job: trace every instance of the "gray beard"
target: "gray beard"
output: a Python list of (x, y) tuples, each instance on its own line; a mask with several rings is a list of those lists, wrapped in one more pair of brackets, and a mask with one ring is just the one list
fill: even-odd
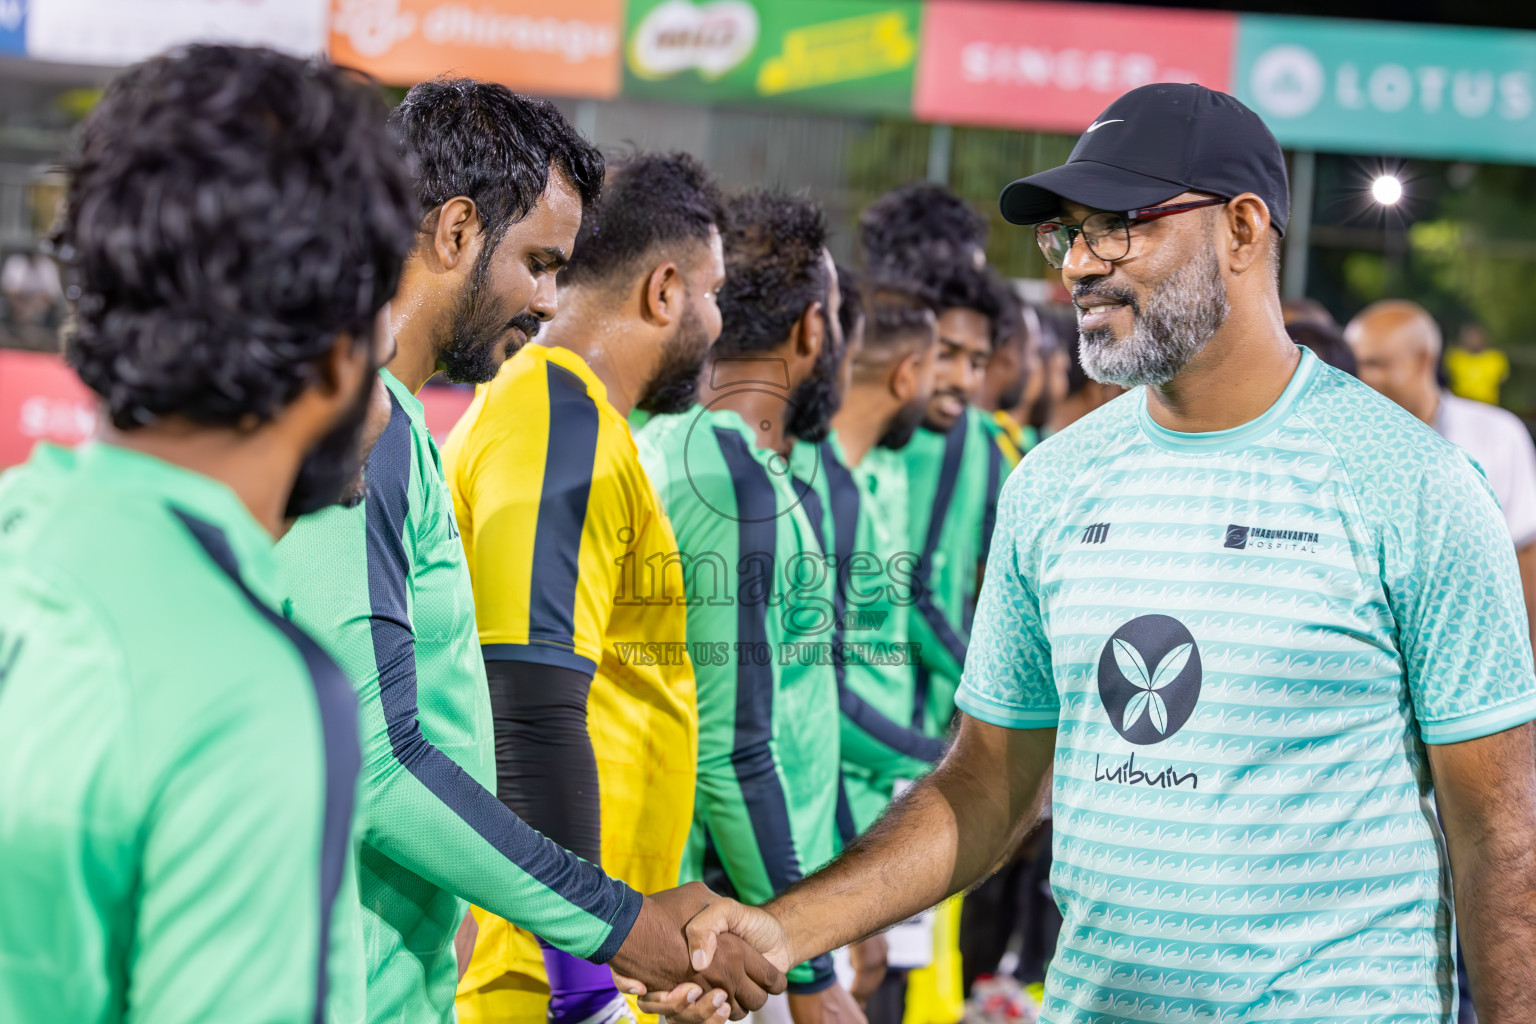
[(1093, 294), (1123, 299), (1131, 305), (1134, 326), (1129, 336), (1118, 341), (1108, 327), (1080, 330), (1080, 362), (1085, 373), (1096, 381), (1128, 387), (1165, 384), (1176, 376), (1194, 356), (1198, 354), (1220, 328), (1230, 311), (1214, 243), (1210, 239), (1201, 253), (1162, 283), (1140, 307), (1129, 294), (1097, 289)]

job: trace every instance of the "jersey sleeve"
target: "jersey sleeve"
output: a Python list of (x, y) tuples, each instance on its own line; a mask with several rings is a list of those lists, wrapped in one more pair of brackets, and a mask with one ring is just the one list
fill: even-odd
[(1422, 738), (1428, 744), (1456, 743), (1499, 732), (1536, 718), (1536, 685), (1522, 590), (1513, 547), (1492, 492), (1461, 451), (1436, 441), (1445, 453), (1413, 475), (1406, 506), (1380, 517), (1383, 584), (1397, 625), (1399, 651)]
[(312, 529), (283, 543), (302, 541), (303, 547), (286, 553), (291, 564), (337, 563), (336, 552), (353, 552), (361, 531), (364, 565), (350, 565), (351, 553), (335, 569), (330, 592), (318, 595), (305, 620), (318, 635), (324, 635), (353, 675), (363, 709), (363, 791), (366, 843), (409, 871), (586, 959), (607, 960), (622, 943), (640, 910), (641, 898), (632, 889), (539, 834), (425, 736), (419, 721), (416, 637), (410, 588), (409, 493), (413, 456), (408, 417), (398, 405), (367, 466), (368, 492), (362, 507), (344, 514), (325, 513), (327, 529)]
[[(293, 699), (312, 688), (293, 678), (303, 672), (297, 658), (256, 660), (263, 672), (249, 673), (250, 661), (230, 669), (250, 676), (248, 686), (232, 687), (215, 712), (185, 729), (195, 740), (175, 750), (144, 753), (171, 758), (153, 791), (143, 830), (140, 893), (131, 952), (127, 1022), (187, 1024), (204, 1021), (318, 1024), (325, 1019), (330, 924), (337, 899), (356, 900), (355, 892), (341, 891), (357, 776), (356, 708), (349, 689), (331, 664), (346, 705), (315, 725), (314, 702)], [(334, 772), (344, 807), (327, 804), (328, 772)]]
[(1036, 579), (1039, 564), (1037, 524), (1049, 517), (1027, 461), (1004, 484), (995, 536), (991, 547), (966, 662), (955, 703), (966, 713), (991, 724), (1011, 728), (1053, 728), (1059, 720), (1060, 702), (1054, 679), (1050, 646), (1045, 630)]

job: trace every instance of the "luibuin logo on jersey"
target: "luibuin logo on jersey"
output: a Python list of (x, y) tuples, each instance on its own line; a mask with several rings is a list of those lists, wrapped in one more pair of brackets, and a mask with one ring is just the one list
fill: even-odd
[(1198, 646), (1189, 630), (1176, 619), (1162, 614), (1140, 616), (1121, 625), (1105, 643), (1098, 664), (1098, 689), (1110, 724), (1129, 742), (1142, 745), (1160, 743), (1180, 731), (1193, 713), (1201, 690), (1202, 666)]

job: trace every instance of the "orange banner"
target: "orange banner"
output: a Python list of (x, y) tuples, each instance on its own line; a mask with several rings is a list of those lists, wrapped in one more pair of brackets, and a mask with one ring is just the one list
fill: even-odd
[(542, 0), (332, 0), (331, 57), (336, 63), (363, 69), (389, 84), (408, 85), (448, 73), (500, 82), (520, 92), (610, 99), (619, 93), (622, 0), (564, 0), (554, 5)]

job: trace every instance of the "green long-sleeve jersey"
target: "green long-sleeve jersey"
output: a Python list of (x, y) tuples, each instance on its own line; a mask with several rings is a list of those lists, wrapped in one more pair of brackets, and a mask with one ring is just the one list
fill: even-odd
[(416, 397), (385, 370), (394, 413), (366, 465), (367, 497), (359, 508), (330, 510), (297, 525), (278, 547), (295, 619), (324, 641), (354, 681), (361, 709), (363, 757), (362, 832), (358, 879), (367, 972), (367, 1019), (372, 1022), (452, 1021), (457, 969), (452, 940), (469, 901), (526, 928), (576, 956), (603, 961), (616, 951), (640, 911), (640, 895), (534, 831), (496, 799), (493, 729), (468, 572), (437, 450)]
[(913, 672), (917, 650), (908, 637), (917, 557), (906, 541), (907, 498), (903, 463), (896, 461), (877, 476), (861, 464), (850, 468), (835, 433), (819, 444), (798, 443), (793, 458), (797, 481), (808, 490), (804, 503), (835, 573), (834, 667), (838, 685), (843, 790), (838, 811), (839, 838), (845, 843), (869, 827), (889, 803), (897, 780), (920, 778), (943, 753), (943, 743), (911, 724), (916, 689)]
[[(829, 860), (834, 852), (839, 763), (837, 686), (831, 656), (835, 588), (803, 501), (807, 490), (795, 486), (787, 459), (757, 445), (756, 434), (734, 410), (702, 409), (684, 414), (654, 417), (637, 438), (642, 462), (671, 520), (678, 543), (688, 604), (687, 641), (695, 670), (699, 712), (699, 761), (694, 838), (684, 855), (683, 878), (701, 878), (706, 841), (713, 846), (739, 899), (759, 905)], [(790, 969), (791, 991), (817, 992), (835, 981), (829, 956)]]
[(914, 673), (917, 689), (912, 721), (933, 736), (945, 735), (952, 718), (982, 571), (988, 553), (1004, 471), (1002, 455), (985, 423), (986, 415), (968, 405), (964, 417), (946, 434), (921, 429), (892, 459), (879, 452), (870, 465), (877, 475), (883, 475), (882, 467), (899, 460), (906, 475), (909, 513), (908, 538), (919, 557), (911, 636), (921, 649)]
[(360, 956), (359, 937), (335, 912), (349, 897), (350, 833), (359, 761), (356, 702), (341, 669), (283, 615), (271, 538), (227, 487), (207, 477), (120, 447), (97, 443), (72, 451), (40, 444), (27, 464), (0, 477), (0, 813), (0, 1022), (23, 1024), (84, 1021), (156, 1024), (320, 1024), (329, 1000), (360, 1008), (360, 978), (345, 966)]

